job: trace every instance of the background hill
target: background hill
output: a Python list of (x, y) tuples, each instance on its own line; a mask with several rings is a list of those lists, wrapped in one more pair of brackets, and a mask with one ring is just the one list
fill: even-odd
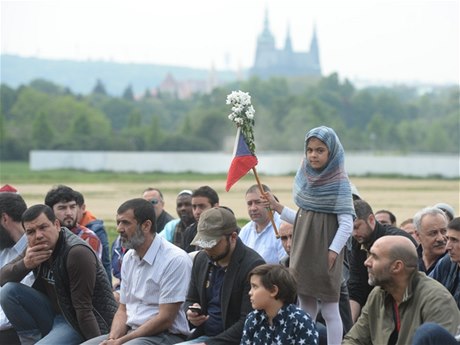
[[(168, 73), (172, 74), (176, 80), (207, 80), (212, 72), (209, 70), (175, 66), (144, 64), (128, 64), (105, 61), (84, 61), (54, 60), (23, 57), (12, 55), (1, 55), (1, 82), (12, 87), (28, 84), (35, 79), (41, 78), (66, 87), (77, 93), (86, 94), (90, 93), (96, 84), (98, 79), (103, 81), (109, 95), (121, 95), (128, 85), (131, 85), (135, 94), (142, 94), (147, 89), (154, 89), (164, 80)], [(235, 71), (215, 71), (215, 76), (222, 84), (236, 79)]]

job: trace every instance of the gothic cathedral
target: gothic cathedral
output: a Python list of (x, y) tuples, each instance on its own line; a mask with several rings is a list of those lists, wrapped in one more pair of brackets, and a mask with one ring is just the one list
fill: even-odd
[(263, 32), (259, 36), (257, 40), (257, 45), (254, 64), (250, 71), (250, 74), (265, 79), (276, 76), (321, 76), (321, 67), (319, 57), (319, 51), (316, 30), (314, 27), (313, 35), (311, 40), (309, 52), (293, 52), (289, 29), (287, 33), (284, 49), (276, 49), (274, 37), (269, 28), (268, 11), (266, 11), (265, 16)]

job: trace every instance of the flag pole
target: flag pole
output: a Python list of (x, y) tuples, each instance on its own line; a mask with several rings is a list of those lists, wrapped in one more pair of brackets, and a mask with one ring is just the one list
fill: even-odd
[[(277, 229), (274, 219), (272, 209), (270, 208), (268, 213), (269, 213), (271, 223), (273, 227), (275, 234), (276, 238), (278, 239), (280, 236)], [(252, 169), (256, 179), (261, 195), (264, 195), (265, 193), (263, 189), (262, 185), (260, 181), (255, 167), (252, 168)]]

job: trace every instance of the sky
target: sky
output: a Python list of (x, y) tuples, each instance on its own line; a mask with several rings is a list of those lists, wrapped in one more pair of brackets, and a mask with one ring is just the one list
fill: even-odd
[(389, 82), (416, 82), (438, 84), (459, 83), (459, 8), (460, 0), (215, 0), (131, 0), (127, 1), (83, 0), (61, 0), (43, 1), (1, 0), (1, 53), (57, 59), (114, 61), (128, 63), (147, 63), (222, 70), (227, 69), (250, 68), (254, 60), (257, 37), (261, 33), (266, 8), (268, 12), (270, 28), (278, 48), (283, 47), (288, 27), (290, 32), (293, 48), (297, 51), (308, 51), (314, 27), (319, 41), (320, 59), (324, 76), (336, 71), (343, 79)]

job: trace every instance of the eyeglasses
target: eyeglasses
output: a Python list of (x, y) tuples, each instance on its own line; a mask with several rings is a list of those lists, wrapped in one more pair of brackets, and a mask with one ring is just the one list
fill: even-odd
[(158, 204), (159, 202), (159, 200), (157, 199), (153, 199), (149, 201), (154, 205)]

